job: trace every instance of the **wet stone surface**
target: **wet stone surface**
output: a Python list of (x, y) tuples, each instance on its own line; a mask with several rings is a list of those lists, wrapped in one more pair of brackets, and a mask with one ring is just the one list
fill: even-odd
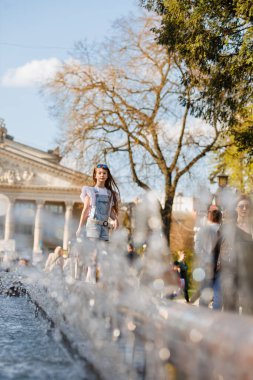
[(0, 295), (0, 379), (5, 380), (9, 379), (16, 380), (44, 380), (73, 379), (71, 380), (90, 379), (95, 378), (83, 361), (73, 357), (65, 348), (61, 343), (60, 334), (50, 328), (49, 322), (36, 314), (35, 307), (26, 297), (8, 297)]

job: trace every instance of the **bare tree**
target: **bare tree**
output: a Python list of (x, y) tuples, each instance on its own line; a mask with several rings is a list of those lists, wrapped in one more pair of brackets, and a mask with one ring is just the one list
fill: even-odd
[(221, 131), (214, 108), (212, 125), (206, 125), (190, 116), (190, 105), (199, 94), (199, 88), (187, 83), (186, 68), (178, 63), (176, 53), (171, 54), (161, 45), (156, 44), (155, 37), (151, 30), (160, 19), (145, 16), (141, 18), (128, 20), (120, 20), (115, 27), (116, 32), (113, 38), (108, 39), (97, 50), (81, 43), (75, 49), (75, 59), (63, 65), (53, 80), (45, 88), (53, 98), (54, 109), (65, 124), (62, 143), (65, 152), (78, 152), (79, 158), (86, 160), (92, 158), (96, 160), (117, 158), (120, 167), (129, 168), (133, 181), (144, 190), (155, 189), (161, 193), (161, 213), (165, 235), (169, 241), (173, 200), (179, 180), (186, 173), (207, 153), (217, 147), (217, 140)]

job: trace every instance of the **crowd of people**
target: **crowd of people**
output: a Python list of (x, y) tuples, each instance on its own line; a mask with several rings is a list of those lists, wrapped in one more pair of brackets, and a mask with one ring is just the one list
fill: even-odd
[(200, 228), (196, 236), (195, 245), (195, 251), (198, 258), (198, 265), (203, 271), (203, 278), (199, 289), (200, 295), (200, 305), (208, 307), (212, 301), (213, 308), (218, 310), (222, 309), (226, 311), (234, 311), (247, 314), (252, 314), (253, 310), (252, 292), (253, 288), (252, 263), (253, 265), (253, 226), (252, 222), (253, 206), (251, 198), (247, 195), (242, 194), (238, 196), (230, 210), (221, 210), (213, 204), (208, 211), (207, 223)]

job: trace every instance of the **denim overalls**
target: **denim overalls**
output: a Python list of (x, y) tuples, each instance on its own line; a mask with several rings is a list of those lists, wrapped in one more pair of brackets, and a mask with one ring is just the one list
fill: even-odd
[[(91, 211), (86, 224), (86, 234), (87, 238), (91, 238), (96, 239), (107, 241), (109, 240), (109, 232), (108, 219), (110, 215), (111, 209), (111, 194), (107, 189), (107, 195), (98, 194), (100, 193), (95, 187), (91, 189), (95, 192), (94, 193), (95, 197), (93, 197), (94, 201), (92, 203)], [(95, 223), (97, 222), (95, 221), (104, 222), (104, 225)]]

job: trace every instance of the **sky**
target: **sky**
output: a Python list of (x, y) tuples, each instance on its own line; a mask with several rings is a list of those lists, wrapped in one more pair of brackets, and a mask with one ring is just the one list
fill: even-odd
[(55, 147), (58, 133), (57, 121), (50, 116), (45, 98), (40, 94), (40, 85), (47, 76), (54, 73), (60, 61), (64, 61), (70, 58), (70, 53), (77, 41), (85, 40), (96, 43), (103, 40), (109, 32), (111, 26), (115, 20), (130, 13), (137, 14), (140, 10), (137, 0), (0, 0), (0, 116), (4, 121), (9, 134), (17, 141), (46, 151)]
[[(139, 7), (139, 0), (0, 0), (0, 119), (4, 119), (8, 134), (14, 137), (15, 141), (46, 151), (56, 147), (59, 134), (59, 122), (50, 115), (48, 108), (49, 102), (40, 94), (41, 83), (56, 71), (60, 62), (70, 60), (70, 54), (77, 42), (84, 40), (91, 43), (101, 42), (109, 33), (113, 23), (119, 18), (127, 16), (131, 13), (135, 15), (141, 14), (143, 10)], [(133, 191), (137, 191), (135, 186)]]

